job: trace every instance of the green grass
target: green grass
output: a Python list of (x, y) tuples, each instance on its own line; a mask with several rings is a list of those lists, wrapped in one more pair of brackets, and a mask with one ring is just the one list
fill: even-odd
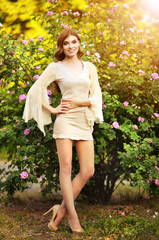
[[(144, 195), (145, 199), (141, 198), (142, 192), (137, 187), (133, 188), (128, 185), (120, 185), (112, 196), (111, 204), (105, 205), (98, 204), (94, 205), (89, 204), (79, 199), (76, 203), (76, 208), (82, 225), (85, 229), (85, 233), (81, 235), (74, 234), (70, 234), (67, 218), (59, 225), (59, 229), (56, 233), (52, 232), (46, 227), (51, 217), (51, 213), (43, 217), (43, 213), (50, 208), (53, 204), (61, 202), (61, 195), (55, 195), (50, 198), (48, 197), (45, 198), (41, 196), (40, 189), (38, 188), (34, 190), (25, 191), (22, 193), (17, 192), (14, 197), (13, 201), (9, 203), (6, 208), (2, 202), (0, 205), (0, 240), (45, 240), (49, 239), (62, 240), (75, 240), (79, 239), (84, 240), (130, 240), (159, 240), (159, 198), (153, 199), (149, 199)], [(4, 150), (2, 154), (5, 156)], [(0, 154), (0, 158), (4, 158)]]
[(52, 232), (47, 228), (47, 224), (51, 216), (51, 212), (49, 215), (43, 216), (43, 213), (47, 210), (54, 204), (60, 202), (60, 196), (55, 196), (51, 199), (42, 197), (36, 193), (35, 195), (29, 198), (21, 198), (22, 194), (17, 195), (13, 202), (9, 203), (8, 207), (5, 207), (1, 202), (0, 209), (1, 207), (0, 216), (0, 239), (8, 239), (9, 240), (14, 239), (19, 240), (23, 239), (27, 240), (42, 240), (53, 239), (58, 240), (81, 239), (85, 240), (89, 239), (94, 240), (114, 240), (112, 239), (121, 240), (159, 240), (159, 203), (158, 199), (146, 199), (135, 202), (130, 200), (126, 203), (120, 202), (104, 205), (99, 204), (93, 205), (77, 200), (76, 207), (82, 225), (85, 229), (85, 233), (81, 235), (74, 234), (70, 234), (67, 218), (59, 225), (59, 229), (56, 233)]

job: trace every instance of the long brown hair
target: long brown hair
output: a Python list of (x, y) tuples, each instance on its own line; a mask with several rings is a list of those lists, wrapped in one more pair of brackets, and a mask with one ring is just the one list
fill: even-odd
[[(81, 40), (79, 36), (74, 30), (70, 28), (67, 28), (63, 30), (60, 34), (57, 41), (57, 47), (58, 47), (55, 53), (55, 59), (56, 63), (58, 61), (62, 61), (65, 57), (65, 55), (63, 49), (63, 43), (65, 39), (71, 35), (76, 37), (79, 41), (81, 44)], [(77, 54), (78, 58), (81, 58), (84, 54), (84, 53), (79, 45), (79, 49)]]

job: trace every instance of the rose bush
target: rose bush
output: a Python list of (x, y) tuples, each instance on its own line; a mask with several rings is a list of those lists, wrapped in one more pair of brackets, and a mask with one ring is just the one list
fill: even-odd
[[(108, 202), (116, 186), (117, 181), (122, 182), (127, 179), (133, 185), (142, 186), (150, 195), (159, 193), (158, 181), (159, 174), (157, 170), (159, 166), (159, 140), (159, 109), (158, 105), (159, 97), (158, 62), (159, 40), (155, 24), (147, 29), (147, 25), (137, 25), (128, 5), (116, 1), (104, 3), (95, 3), (91, 2), (85, 7), (67, 4), (62, 0), (51, 2), (44, 16), (40, 14), (34, 15), (34, 19), (41, 22), (42, 26), (48, 31), (48, 37), (39, 36), (35, 39), (24, 37), (15, 41), (1, 29), (1, 46), (5, 46), (0, 51), (0, 74), (1, 84), (0, 109), (1, 113), (0, 118), (0, 142), (1, 146), (5, 145), (10, 155), (8, 159), (11, 163), (8, 172), (1, 170), (1, 191), (7, 191), (9, 195), (13, 195), (16, 190), (23, 190), (30, 187), (30, 183), (40, 181), (43, 194), (51, 193), (52, 189), (59, 190), (58, 169), (58, 162), (55, 143), (52, 139), (52, 124), (45, 127), (47, 134), (45, 138), (37, 127), (35, 122), (31, 120), (27, 124), (21, 119), (28, 90), (37, 79), (48, 63), (54, 60), (57, 36), (66, 27), (72, 27), (81, 35), (83, 48), (86, 53), (83, 60), (92, 62), (97, 66), (100, 84), (103, 92), (103, 103), (104, 123), (94, 126), (95, 160), (95, 174), (83, 190), (83, 194), (92, 201)], [(53, 83), (48, 92), (49, 102), (54, 106), (59, 102), (60, 96)], [(78, 163), (76, 154), (74, 150), (73, 174), (78, 172)], [(27, 172), (28, 176), (25, 180), (19, 175), (23, 172)], [(54, 121), (54, 115), (51, 120)]]

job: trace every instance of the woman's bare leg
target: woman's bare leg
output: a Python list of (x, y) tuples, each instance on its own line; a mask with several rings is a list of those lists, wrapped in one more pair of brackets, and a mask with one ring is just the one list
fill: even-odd
[[(73, 179), (72, 183), (73, 199), (75, 200), (88, 180), (93, 176), (94, 172), (94, 148), (93, 141), (76, 141), (76, 148), (79, 159), (80, 167), (80, 171), (78, 175)], [(58, 212), (57, 218), (55, 219), (54, 224), (57, 226), (62, 220), (65, 217), (67, 210), (65, 202), (63, 201), (60, 208)]]
[(74, 200), (73, 191), (71, 179), (72, 163), (72, 140), (68, 139), (56, 139), (56, 142), (59, 160), (60, 168), (60, 183), (62, 195), (68, 212), (68, 218), (70, 226), (73, 229), (79, 229), (80, 231), (81, 227), (78, 218), (76, 210), (75, 211)]

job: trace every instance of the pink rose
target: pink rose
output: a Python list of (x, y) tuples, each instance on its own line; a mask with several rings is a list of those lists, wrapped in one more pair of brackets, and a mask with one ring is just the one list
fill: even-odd
[(156, 165), (155, 167), (157, 171), (158, 173), (159, 171), (159, 169)]
[(136, 28), (130, 28), (129, 30), (134, 33), (135, 29)]
[(66, 28), (66, 25), (63, 23), (60, 25), (64, 28)]
[(23, 160), (27, 160), (27, 156), (24, 156)]
[(129, 103), (130, 102), (124, 101), (126, 102), (123, 102), (124, 107), (127, 107)]
[(30, 129), (25, 129), (24, 131), (24, 135), (28, 135), (30, 133)]
[(86, 54), (87, 56), (91, 54), (90, 53), (89, 51), (86, 51)]
[(134, 18), (134, 16), (133, 15), (129, 13), (129, 15), (132, 21)]
[(22, 40), (22, 42), (24, 45), (28, 45), (28, 41), (26, 40)]
[(152, 75), (151, 75), (154, 80), (158, 79), (159, 77), (157, 73), (152, 73)]
[(73, 13), (74, 16), (77, 17), (75, 16), (80, 16), (80, 13), (77, 11)]
[(119, 127), (119, 126), (118, 122), (114, 122), (113, 125), (114, 128), (118, 129)]
[(29, 38), (30, 43), (31, 42), (34, 42), (34, 39), (33, 38)]
[(132, 127), (133, 129), (138, 130), (138, 126), (137, 125), (133, 125)]
[(43, 185), (42, 188), (43, 191), (46, 187), (46, 185)]
[(20, 175), (22, 179), (26, 179), (28, 177), (28, 173), (26, 172), (22, 172)]
[(141, 30), (137, 30), (137, 33), (143, 32), (144, 30), (142, 28)]
[(151, 179), (150, 177), (148, 181), (151, 182), (153, 181), (152, 176)]
[(43, 52), (45, 50), (42, 48), (38, 48), (38, 52), (39, 51)]
[(44, 37), (42, 36), (40, 37), (38, 37), (38, 41), (40, 41), (44, 39)]
[(115, 67), (117, 65), (112, 62), (109, 62), (108, 66), (111, 67)]
[(63, 14), (64, 15), (68, 16), (70, 14), (66, 11), (64, 11)]
[(112, 13), (116, 12), (116, 8), (112, 8), (111, 11)]
[(36, 80), (39, 78), (39, 75), (34, 75), (33, 79)]
[(140, 39), (140, 44), (144, 44), (144, 39), (142, 39), (141, 41)]
[(141, 70), (139, 70), (138, 73), (144, 74), (145, 72)]
[(26, 99), (26, 96), (23, 94), (19, 96), (19, 102), (21, 102), (21, 101)]
[(106, 105), (104, 104), (101, 106), (104, 108), (106, 108)]
[(98, 58), (100, 58), (100, 54), (97, 52), (93, 54)]
[(129, 5), (127, 4), (123, 4), (123, 7), (128, 8), (129, 8)]
[(152, 139), (148, 139), (148, 142), (151, 143), (152, 143)]
[(14, 53), (14, 51), (11, 51), (7, 54), (13, 55)]
[(121, 53), (127, 55), (129, 56), (129, 55), (128, 51), (124, 51), (124, 52)]
[(120, 44), (121, 46), (126, 44), (125, 41), (121, 41)]
[(158, 113), (154, 113), (154, 116), (158, 118), (159, 118), (159, 114)]
[(47, 14), (47, 15), (52, 16), (53, 14), (53, 12), (52, 11), (48, 11)]
[(155, 185), (159, 185), (159, 180), (157, 178), (155, 181)]
[(138, 121), (140, 122), (144, 122), (144, 118), (140, 117), (138, 117)]
[(50, 95), (53, 93), (49, 90), (47, 90), (47, 94)]

